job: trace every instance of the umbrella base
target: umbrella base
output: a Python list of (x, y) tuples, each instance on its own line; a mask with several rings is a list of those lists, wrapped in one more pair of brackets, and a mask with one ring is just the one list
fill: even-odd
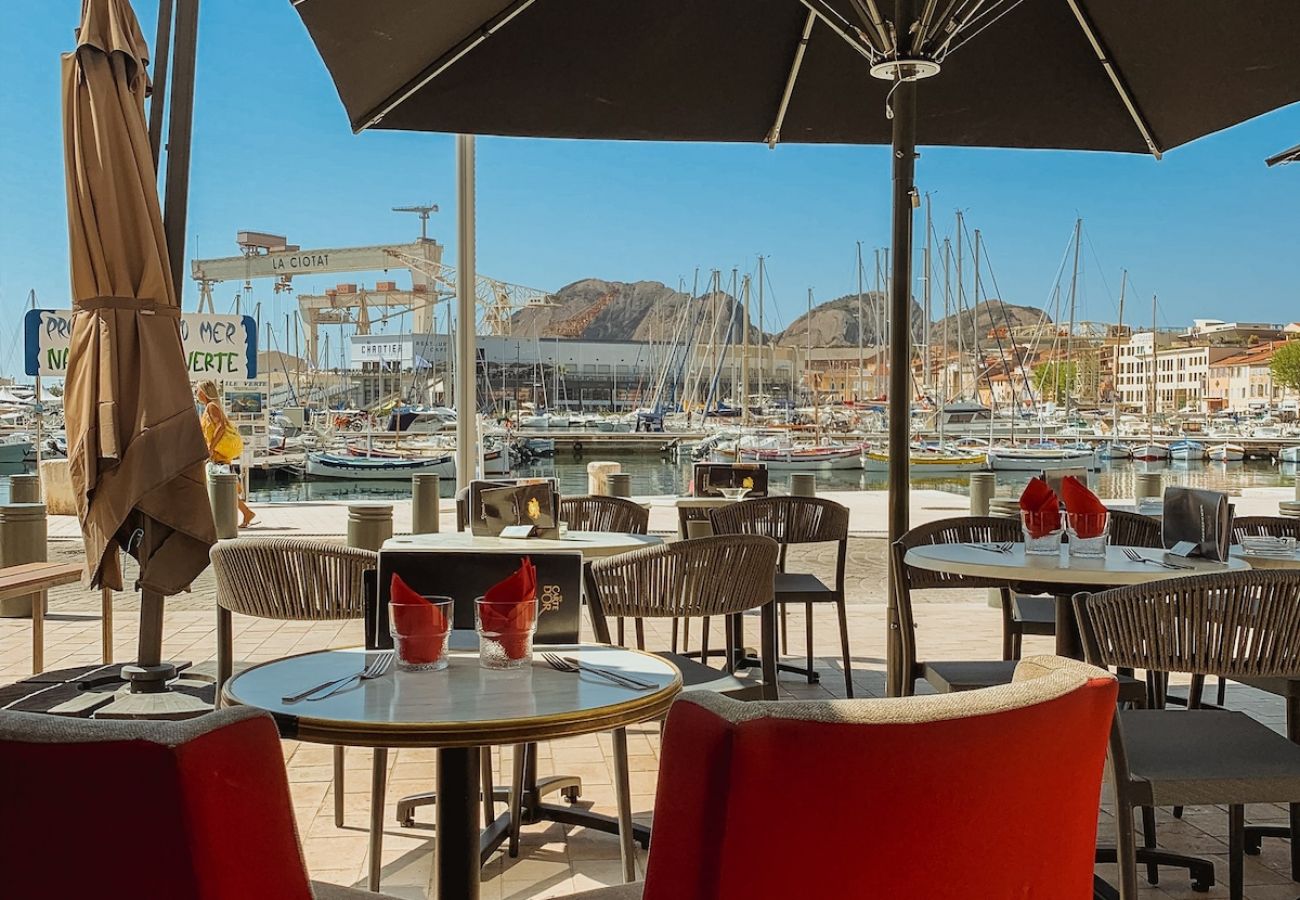
[(132, 664), (124, 665), (121, 670), (121, 677), (128, 683), (131, 694), (155, 694), (167, 692), (167, 682), (177, 677), (177, 667), (173, 664), (165, 662), (160, 664), (143, 666)]
[(0, 685), (0, 708), (73, 717), (127, 719), (187, 719), (212, 711), (215, 692), (215, 677), (209, 666), (190, 667), (187, 662), (177, 662), (178, 675), (160, 693), (133, 693), (119, 665), (81, 667), (45, 672), (10, 685)]

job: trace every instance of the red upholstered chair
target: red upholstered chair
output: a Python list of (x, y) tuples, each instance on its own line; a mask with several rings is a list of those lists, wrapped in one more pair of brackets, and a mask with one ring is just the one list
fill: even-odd
[(18, 898), (93, 898), (103, 900), (380, 900), (380, 895), (309, 881), (297, 837), (277, 726), (268, 715), (245, 709), (228, 709), (183, 722), (107, 722), (0, 711), (0, 896)]
[[(758, 898), (811, 898), (917, 900), (1031, 897), (1037, 900), (1091, 899), (1100, 786), (1118, 685), (1109, 672), (1049, 655), (1023, 660), (1010, 684), (970, 692), (884, 700), (741, 702), (710, 694), (684, 694), (673, 706), (666, 724), (644, 900), (754, 900)], [(588, 900), (638, 897), (635, 885), (581, 894)]]

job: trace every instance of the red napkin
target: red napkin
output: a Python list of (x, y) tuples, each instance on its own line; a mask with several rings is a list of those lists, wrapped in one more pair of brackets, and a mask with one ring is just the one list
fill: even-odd
[(1066, 476), (1062, 483), (1062, 499), (1075, 531), (1082, 538), (1091, 538), (1100, 536), (1105, 531), (1108, 509), (1095, 494), (1074, 476)]
[(1027, 517), (1026, 526), (1031, 537), (1038, 538), (1043, 537), (1061, 528), (1060, 501), (1044, 479), (1036, 477), (1030, 480), (1020, 498), (1019, 504), (1022, 511), (1034, 514)]
[(535, 567), (529, 557), (524, 557), (519, 568), (512, 575), (489, 588), (484, 595), (479, 611), (480, 618), (484, 631), (496, 633), (504, 651), (510, 659), (521, 659), (526, 652), (528, 637), (534, 625), (537, 578)]
[(450, 626), (441, 610), (407, 585), (398, 574), (393, 574), (390, 584), (390, 602), (393, 619), (398, 635), (394, 635), (395, 640), (401, 640), (401, 655), (406, 662), (417, 665), (437, 662), (444, 652), (444, 637)]

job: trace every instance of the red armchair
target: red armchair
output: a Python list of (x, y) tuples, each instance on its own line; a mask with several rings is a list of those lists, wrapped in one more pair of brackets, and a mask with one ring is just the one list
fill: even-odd
[[(666, 724), (644, 900), (753, 900), (757, 898), (831, 897), (840, 900), (966, 900), (973, 898), (1091, 899), (1101, 779), (1117, 691), (1116, 680), (1105, 671), (1053, 656), (1023, 660), (1012, 684), (963, 693), (889, 700), (741, 703), (711, 694), (685, 694), (673, 707)], [(588, 900), (636, 897), (637, 885), (585, 893)]]
[(98, 900), (263, 900), (381, 900), (377, 894), (309, 882), (298, 843), (279, 736), (270, 716), (247, 709), (228, 709), (183, 722), (107, 722), (0, 711), (0, 895), (16, 898), (94, 898)]

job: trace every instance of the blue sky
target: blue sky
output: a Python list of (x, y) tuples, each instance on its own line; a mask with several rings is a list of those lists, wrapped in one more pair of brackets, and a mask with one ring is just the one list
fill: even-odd
[[(871, 250), (888, 245), (889, 158), (885, 148), (656, 144), (480, 139), (478, 146), (479, 270), (504, 280), (551, 290), (583, 277), (689, 283), (695, 268), (753, 271), (756, 254), (766, 254), (780, 322), (788, 323), (802, 311), (808, 286), (823, 300), (855, 289), (855, 243), (862, 240), (871, 276)], [(1278, 321), (1300, 318), (1300, 165), (1266, 170), (1263, 158), (1300, 141), (1300, 107), (1291, 107), (1172, 152), (1161, 162), (1133, 155), (925, 148), (917, 170), (920, 190), (932, 192), (938, 232), (951, 234), (954, 209), (965, 209), (969, 228), (981, 228), (1001, 293), (1008, 301), (1041, 306), (1049, 295), (1077, 214), (1086, 220), (1079, 319), (1114, 319), (1120, 268), (1128, 266), (1141, 309), (1158, 292), (1163, 326), (1201, 317)], [(450, 136), (375, 132), (354, 137), (331, 83), (288, 0), (204, 0), (201, 25), (188, 257), (233, 255), (236, 230), (255, 229), (285, 234), (305, 248), (409, 241), (419, 223), (388, 208), (431, 201), (443, 206), (431, 228), (454, 262), (454, 153)], [(20, 365), (14, 326), (32, 288), (43, 306), (67, 306), (67, 244), (58, 85), (59, 54), (70, 46), (80, 0), (5, 0), (0, 7), (0, 114), (7, 125), (0, 135), (0, 313), (9, 326), (0, 342), (0, 371), (11, 373)], [(264, 283), (251, 298), (279, 317), (292, 306)], [(341, 280), (373, 280), (362, 275), (297, 280), (299, 291), (320, 291)], [(145, 32), (152, 40), (155, 6), (151, 0), (136, 0)], [(236, 284), (218, 289), (218, 310), (230, 307)], [(197, 295), (190, 285), (184, 303), (192, 309)]]

